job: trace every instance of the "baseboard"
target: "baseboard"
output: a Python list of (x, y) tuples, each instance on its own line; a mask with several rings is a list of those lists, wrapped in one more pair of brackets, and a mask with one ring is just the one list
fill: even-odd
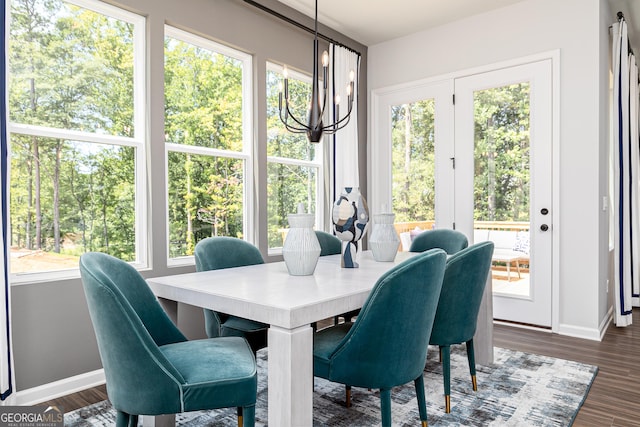
[(558, 330), (559, 334), (573, 337), (592, 340), (597, 341), (601, 341), (603, 336), (604, 332), (601, 332), (601, 328), (591, 328), (579, 327), (572, 325), (560, 324)]
[(21, 391), (15, 392), (0, 404), (0, 406), (20, 406), (33, 405), (100, 385), (105, 384), (105, 377), (103, 368), (94, 371), (57, 381)]

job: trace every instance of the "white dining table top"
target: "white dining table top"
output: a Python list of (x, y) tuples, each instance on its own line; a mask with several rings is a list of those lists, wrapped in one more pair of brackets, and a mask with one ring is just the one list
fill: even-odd
[(359, 308), (362, 306), (374, 284), (390, 268), (415, 254), (400, 251), (393, 262), (376, 262), (369, 250), (358, 254), (359, 268), (341, 268), (339, 255), (320, 257), (313, 275), (305, 276), (293, 276), (289, 274), (284, 262), (280, 262), (152, 278), (146, 280), (156, 296), (251, 319), (287, 329), (292, 329)]

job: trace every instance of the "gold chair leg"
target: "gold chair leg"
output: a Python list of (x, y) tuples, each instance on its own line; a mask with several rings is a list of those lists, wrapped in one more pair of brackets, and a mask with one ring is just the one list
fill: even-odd
[(237, 407), (237, 413), (238, 427), (242, 427), (243, 425), (243, 412), (242, 407)]
[(445, 411), (446, 413), (450, 413), (451, 411), (451, 406), (450, 395), (445, 395)]
[(428, 427), (428, 425), (427, 421), (421, 421), (421, 426), (424, 427)]
[(346, 386), (346, 407), (349, 408), (351, 407), (351, 388), (350, 386)]
[(477, 391), (477, 380), (476, 375), (473, 375), (471, 376), (472, 380), (473, 390), (476, 391)]

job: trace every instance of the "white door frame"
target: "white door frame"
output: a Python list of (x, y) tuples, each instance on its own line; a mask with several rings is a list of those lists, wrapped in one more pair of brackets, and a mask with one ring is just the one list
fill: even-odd
[[(390, 156), (385, 150), (383, 142), (388, 135), (379, 125), (378, 120), (384, 97), (390, 94), (414, 89), (440, 81), (451, 80), (452, 89), (454, 79), (514, 66), (550, 59), (552, 70), (552, 185), (552, 205), (550, 209), (554, 214), (554, 218), (552, 238), (553, 255), (551, 263), (552, 273), (552, 281), (551, 285), (552, 299), (551, 313), (552, 317), (551, 328), (552, 332), (558, 332), (559, 328), (560, 294), (559, 290), (560, 272), (559, 232), (561, 228), (560, 219), (560, 165), (559, 159), (560, 155), (559, 143), (560, 139), (560, 50), (553, 50), (537, 54), (454, 72), (438, 76), (371, 90), (368, 117), (369, 130), (368, 134), (367, 171), (368, 187), (367, 192), (372, 209), (379, 209), (384, 202), (390, 207), (391, 189), (389, 181), (382, 182), (385, 175), (381, 169), (389, 168), (388, 177), (391, 166), (387, 163)], [(453, 96), (453, 88), (450, 95)], [(386, 158), (387, 164), (383, 163)]]

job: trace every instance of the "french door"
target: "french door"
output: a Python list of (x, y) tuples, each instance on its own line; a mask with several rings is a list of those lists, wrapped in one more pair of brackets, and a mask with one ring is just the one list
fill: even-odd
[(471, 243), (483, 240), (493, 240), (496, 248), (492, 270), (493, 312), (496, 319), (547, 327), (551, 327), (552, 263), (552, 114), (551, 63), (549, 59), (473, 75), (430, 82), (374, 93), (372, 104), (370, 198), (372, 213), (391, 209), (396, 215), (396, 223), (408, 224), (408, 230), (400, 235), (405, 250), (416, 228), (454, 228), (466, 234)]
[(553, 231), (552, 188), (552, 69), (550, 59), (455, 79), (456, 104), (455, 109), (456, 137), (455, 222), (458, 229), (476, 240), (493, 240), (495, 245), (494, 264), (492, 272), (494, 318), (545, 327), (552, 327), (552, 235)]

